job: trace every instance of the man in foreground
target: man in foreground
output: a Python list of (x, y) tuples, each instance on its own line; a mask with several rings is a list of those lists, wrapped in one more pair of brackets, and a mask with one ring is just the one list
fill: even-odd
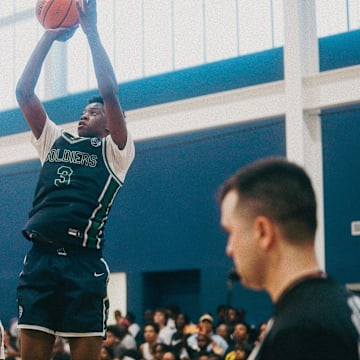
[(339, 360), (359, 360), (360, 308), (360, 300), (335, 282), (321, 270), (317, 261), (314, 245), (317, 222), (316, 217), (316, 203), (314, 191), (310, 179), (302, 168), (282, 158), (270, 158), (260, 160), (241, 169), (224, 183), (219, 192), (221, 207), (221, 223), (228, 235), (226, 250), (228, 256), (232, 257), (238, 274), (242, 283), (249, 288), (267, 290), (275, 306), (275, 311), (272, 318), (268, 323), (265, 336), (249, 357), (252, 360)]

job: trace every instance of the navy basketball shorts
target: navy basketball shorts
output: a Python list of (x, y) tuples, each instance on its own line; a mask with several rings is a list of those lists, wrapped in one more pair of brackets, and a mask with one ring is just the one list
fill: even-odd
[(109, 305), (107, 294), (107, 285), (110, 271), (99, 250), (76, 247), (67, 247), (63, 248), (53, 245), (34, 243), (31, 249), (25, 258), (22, 272), (20, 273), (17, 293), (19, 328), (37, 330), (64, 337), (70, 337), (105, 336), (106, 323), (108, 315)]

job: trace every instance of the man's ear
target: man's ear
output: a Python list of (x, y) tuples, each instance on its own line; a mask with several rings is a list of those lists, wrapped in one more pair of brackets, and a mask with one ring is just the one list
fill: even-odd
[(254, 230), (255, 238), (258, 243), (258, 244), (262, 249), (266, 250), (270, 248), (270, 247), (273, 243), (275, 235), (276, 230), (275, 228), (275, 224), (272, 220), (265, 216), (257, 216), (254, 222)]

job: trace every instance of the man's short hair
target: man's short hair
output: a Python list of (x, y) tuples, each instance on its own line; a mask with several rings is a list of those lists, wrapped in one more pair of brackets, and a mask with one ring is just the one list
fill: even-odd
[(309, 177), (303, 168), (281, 157), (260, 159), (242, 168), (225, 182), (220, 189), (218, 194), (220, 203), (222, 202), (227, 193), (235, 189), (239, 196), (239, 204), (238, 211), (243, 210), (252, 217), (265, 216), (277, 223), (289, 241), (298, 242), (304, 240), (313, 240), (315, 235), (317, 225), (316, 214), (316, 200), (314, 191)]

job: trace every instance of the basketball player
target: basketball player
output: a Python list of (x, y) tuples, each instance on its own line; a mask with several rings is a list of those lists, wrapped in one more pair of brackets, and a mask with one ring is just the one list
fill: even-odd
[(78, 124), (78, 137), (63, 131), (50, 120), (43, 106), (34, 91), (44, 61), (54, 41), (67, 41), (75, 29), (46, 30), (34, 50), (18, 82), (16, 94), (21, 110), (33, 133), (33, 143), (38, 150), (42, 166), (32, 208), (23, 231), (25, 237), (33, 243), (30, 251), (26, 256), (18, 287), (19, 327), (21, 331), (21, 360), (50, 359), (55, 336), (68, 337), (72, 360), (98, 360), (105, 330), (108, 307), (107, 293), (108, 267), (102, 256), (104, 226), (112, 203), (123, 183), (129, 167), (134, 157), (134, 145), (130, 134), (127, 130), (123, 113), (118, 98), (118, 88), (113, 69), (98, 34), (96, 0), (83, 1), (83, 8), (78, 4), (80, 23), (89, 45), (101, 97), (93, 98), (83, 111)]
[(267, 291), (275, 305), (275, 312), (266, 329), (264, 338), (251, 354), (249, 359), (264, 360), (336, 360), (340, 359), (359, 360), (358, 346), (360, 327), (360, 299), (349, 293), (321, 270), (317, 261), (314, 248), (314, 240), (317, 223), (316, 216), (316, 200), (310, 179), (301, 167), (282, 158), (270, 158), (255, 162), (242, 169), (225, 182), (219, 192), (221, 207), (221, 224), (228, 234), (226, 253), (233, 258), (237, 273), (245, 286), (254, 289), (263, 289)]

